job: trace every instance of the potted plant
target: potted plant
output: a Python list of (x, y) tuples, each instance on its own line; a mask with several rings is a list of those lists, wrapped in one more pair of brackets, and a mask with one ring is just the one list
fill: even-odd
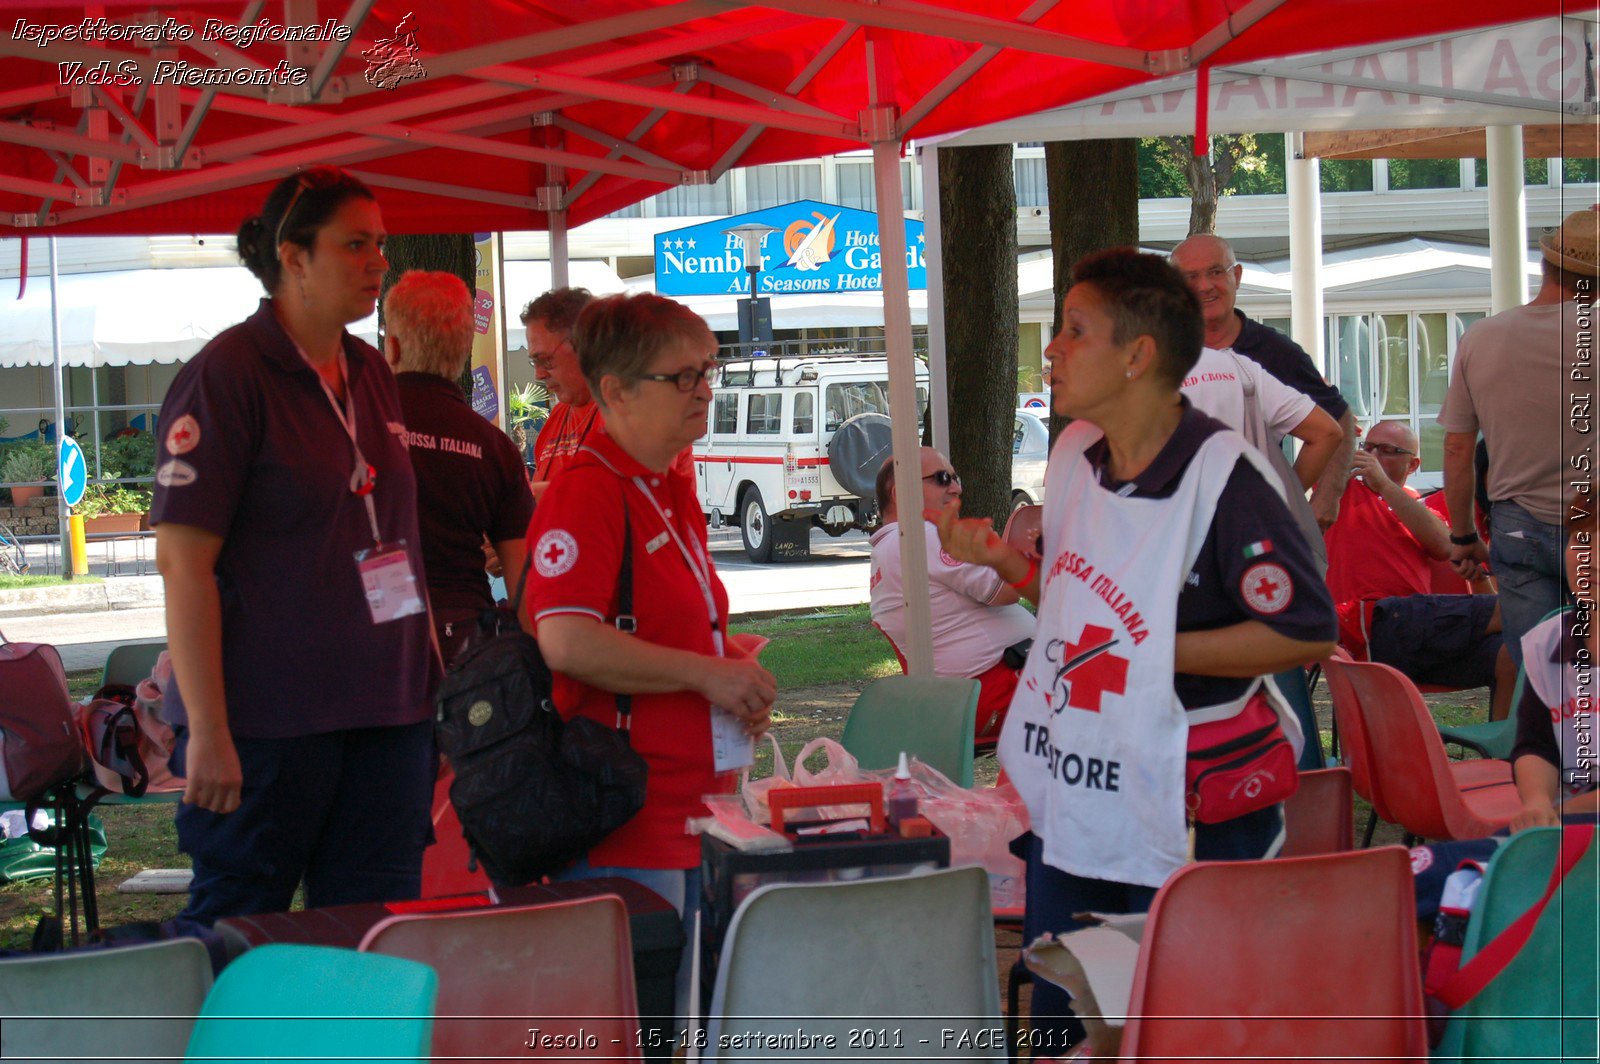
[(72, 508), (72, 512), (85, 518), (86, 533), (103, 534), (126, 534), (140, 531), (152, 497), (149, 492), (131, 489), (125, 486), (96, 484), (87, 487), (80, 502)]
[(20, 506), (42, 495), (44, 490), (42, 482), (54, 481), (56, 460), (54, 448), (41, 441), (25, 441), (13, 445), (0, 463), (0, 481), (24, 485), (10, 488), (13, 503)]
[(531, 382), (522, 388), (510, 391), (507, 396), (507, 410), (510, 433), (519, 450), (523, 453), (525, 463), (531, 468), (533, 464), (532, 447), (533, 441), (548, 415), (550, 398), (546, 389), (538, 382)]

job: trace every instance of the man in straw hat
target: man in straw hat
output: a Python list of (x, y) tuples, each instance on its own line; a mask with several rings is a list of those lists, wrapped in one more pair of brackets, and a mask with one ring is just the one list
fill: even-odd
[[(1506, 644), (1520, 666), (1523, 635), (1564, 601), (1562, 522), (1571, 481), (1592, 477), (1595, 460), (1595, 394), (1594, 299), (1600, 264), (1600, 210), (1577, 210), (1541, 239), (1543, 282), (1533, 301), (1477, 322), (1463, 335), (1438, 423), (1445, 430), (1444, 455), (1445, 493), (1451, 517), (1452, 560), (1463, 577), (1474, 579), (1487, 561), (1498, 581)], [(1489, 547), (1482, 543), (1473, 527), (1474, 449), (1481, 430), (1489, 457), (1486, 485), (1491, 502)]]

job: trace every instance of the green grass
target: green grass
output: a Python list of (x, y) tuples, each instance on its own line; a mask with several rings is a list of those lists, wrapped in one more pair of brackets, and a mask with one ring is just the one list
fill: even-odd
[[(0, 590), (54, 586), (58, 586), (65, 583), (59, 575), (26, 575), (0, 574)], [(78, 584), (103, 582), (103, 578), (95, 576), (79, 576), (70, 583)]]
[(773, 641), (762, 653), (761, 662), (774, 674), (780, 690), (848, 682), (862, 685), (878, 677), (899, 674), (899, 667), (888, 640), (872, 627), (867, 605), (811, 612), (797, 616), (750, 621), (738, 624), (736, 630), (765, 636)]

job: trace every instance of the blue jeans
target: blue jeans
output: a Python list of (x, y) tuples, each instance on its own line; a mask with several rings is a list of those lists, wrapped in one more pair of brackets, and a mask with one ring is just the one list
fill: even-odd
[[(422, 855), (431, 838), (431, 802), (436, 763), (431, 719), (412, 725), (355, 729), (287, 739), (235, 738), (244, 783), (238, 810), (221, 815), (184, 803), (175, 814), (179, 848), (192, 857), (194, 877), (183, 918), (208, 926), (226, 916), (287, 911), (303, 879), (308, 907), (415, 899), (420, 895)], [(170, 763), (176, 773), (184, 768), (188, 735), (182, 728)]]
[(1540, 522), (1518, 504), (1508, 501), (1495, 501), (1492, 505), (1490, 521), (1490, 564), (1498, 586), (1505, 646), (1518, 666), (1522, 665), (1522, 637), (1547, 615), (1561, 607), (1566, 597), (1562, 556), (1564, 541), (1561, 526)]
[(683, 924), (685, 944), (675, 978), (676, 1009), (681, 1025), (689, 1010), (691, 987), (691, 964), (697, 945), (694, 935), (694, 919), (701, 909), (701, 871), (699, 866), (686, 869), (663, 869), (610, 866), (592, 866), (585, 857), (552, 877), (556, 880), (581, 880), (613, 877), (629, 879), (653, 891), (677, 909)]

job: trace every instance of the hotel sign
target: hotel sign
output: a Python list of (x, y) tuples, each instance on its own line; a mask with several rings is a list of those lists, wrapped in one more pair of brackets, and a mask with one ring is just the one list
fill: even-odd
[[(744, 223), (762, 223), (775, 229), (764, 236), (761, 249), (763, 262), (757, 282), (758, 295), (882, 291), (878, 217), (875, 213), (806, 200), (661, 233), (655, 237), (656, 290), (665, 295), (748, 294), (749, 274), (745, 271), (741, 238), (722, 232)], [(926, 289), (923, 222), (905, 219), (906, 264), (910, 289)]]

